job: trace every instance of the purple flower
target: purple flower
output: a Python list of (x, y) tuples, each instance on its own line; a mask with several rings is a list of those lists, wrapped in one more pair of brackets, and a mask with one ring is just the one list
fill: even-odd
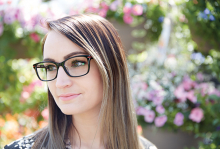
[(150, 90), (152, 91), (148, 92), (148, 97), (146, 98), (150, 101), (154, 101), (152, 102), (156, 105), (161, 105), (163, 103), (164, 97), (164, 96), (160, 94), (162, 94), (162, 90)]
[(207, 20), (208, 18), (207, 14), (206, 14), (202, 12), (200, 12), (198, 16), (199, 18), (203, 18), (203, 19)]
[(140, 106), (136, 108), (136, 114), (139, 115), (144, 115), (149, 111), (143, 107)]
[(158, 18), (158, 20), (161, 24), (163, 22), (164, 18), (163, 16), (162, 16)]
[(197, 75), (197, 79), (200, 81), (203, 81), (204, 79), (204, 77), (202, 73), (198, 73)]
[(210, 14), (210, 10), (206, 8), (204, 11), (204, 14)]
[(182, 113), (178, 112), (175, 117), (174, 122), (175, 125), (179, 126), (183, 125), (184, 115)]
[(165, 108), (161, 105), (159, 105), (156, 107), (156, 111), (161, 114), (163, 114), (165, 112)]
[(215, 19), (216, 18), (212, 15), (209, 16), (210, 21), (214, 21)]
[(160, 97), (157, 97), (153, 99), (153, 103), (156, 105), (161, 105), (163, 103), (164, 97), (162, 96), (158, 96)]
[(155, 112), (151, 110), (147, 110), (147, 111), (144, 115), (144, 120), (149, 123), (152, 123), (155, 117)]
[(157, 127), (161, 127), (165, 124), (167, 120), (167, 116), (165, 115), (157, 117), (156, 117), (154, 122)]
[(110, 6), (110, 10), (115, 11), (117, 10), (117, 8), (120, 3), (120, 2), (121, 1), (117, 0), (113, 2), (112, 2)]

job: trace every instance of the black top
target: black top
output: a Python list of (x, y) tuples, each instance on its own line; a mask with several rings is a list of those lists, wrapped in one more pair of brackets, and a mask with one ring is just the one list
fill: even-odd
[[(32, 135), (27, 135), (29, 136), (26, 136), (9, 144), (4, 147), (4, 149), (31, 149), (32, 145), (33, 147), (34, 141), (30, 136)], [(149, 141), (146, 139), (142, 137), (139, 137), (145, 148), (146, 149), (157, 149), (157, 147)], [(72, 149), (69, 139), (68, 141), (67, 139), (66, 144), (66, 149)]]

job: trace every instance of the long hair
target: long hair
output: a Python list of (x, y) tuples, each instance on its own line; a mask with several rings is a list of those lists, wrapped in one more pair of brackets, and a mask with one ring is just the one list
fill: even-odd
[[(89, 53), (95, 61), (99, 69), (103, 81), (103, 98), (100, 111), (99, 119), (100, 123), (99, 126), (101, 130), (101, 141), (105, 146), (106, 149), (142, 149), (143, 147), (140, 141), (136, 130), (137, 124), (136, 116), (133, 105), (129, 82), (129, 78), (126, 57), (122, 44), (122, 43), (116, 30), (110, 22), (99, 16), (91, 14), (81, 14), (70, 16), (51, 21), (47, 21), (47, 27), (51, 30), (57, 31), (65, 36), (70, 40)], [(34, 146), (31, 148), (37, 149), (41, 148), (52, 149), (52, 148), (61, 149), (65, 148), (65, 139), (71, 136), (70, 132), (75, 130), (77, 133), (77, 131), (72, 122), (72, 117), (64, 114), (62, 112), (56, 104), (54, 98), (48, 89), (49, 124), (49, 125), (43, 129), (38, 131), (35, 137), (36, 139)], [(43, 43), (45, 42), (47, 36), (45, 36)]]

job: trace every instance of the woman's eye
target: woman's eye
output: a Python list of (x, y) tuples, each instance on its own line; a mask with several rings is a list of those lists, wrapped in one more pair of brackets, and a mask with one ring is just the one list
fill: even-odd
[(50, 65), (49, 65), (45, 67), (48, 69), (46, 70), (51, 71), (56, 70), (56, 66)]
[(73, 61), (72, 63), (72, 67), (77, 67), (84, 66), (86, 63), (82, 61)]

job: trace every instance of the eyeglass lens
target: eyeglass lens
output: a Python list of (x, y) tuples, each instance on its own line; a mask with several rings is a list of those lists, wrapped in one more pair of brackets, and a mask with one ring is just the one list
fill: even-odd
[[(72, 58), (67, 60), (64, 65), (66, 69), (71, 76), (80, 76), (86, 74), (88, 71), (88, 61), (86, 57), (74, 57)], [(55, 78), (57, 74), (57, 67), (54, 63), (48, 62), (42, 62), (37, 65), (37, 72), (39, 76), (42, 80), (51, 80)]]

